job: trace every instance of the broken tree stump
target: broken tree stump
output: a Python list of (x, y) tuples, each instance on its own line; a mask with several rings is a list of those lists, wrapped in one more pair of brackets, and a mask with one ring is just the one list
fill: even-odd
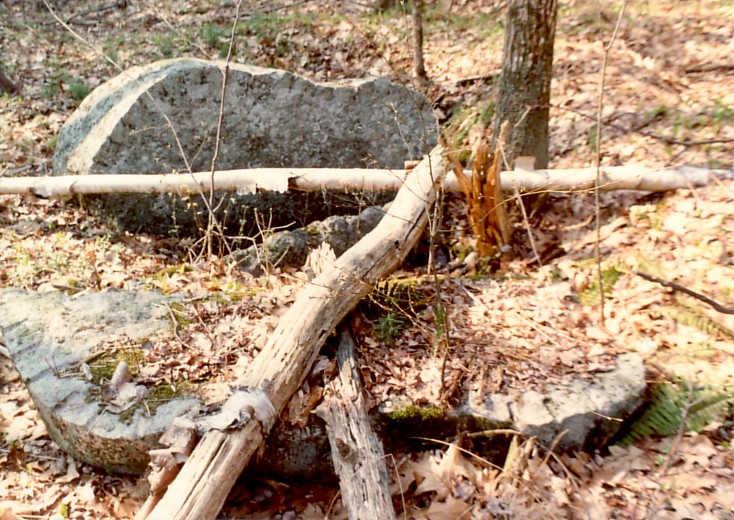
[[(240, 389), (231, 397), (242, 401), (240, 417), (244, 425), (236, 424), (223, 430), (212, 429), (205, 434), (163, 497), (148, 517), (157, 520), (214, 520), (234, 483), (252, 456), (261, 446), (277, 415), (302, 383), (325, 340), (340, 322), (372, 288), (374, 284), (398, 267), (418, 240), (428, 220), (428, 210), (436, 199), (436, 194), (445, 174), (442, 148), (438, 145), (409, 175), (388, 212), (377, 227), (350, 249), (300, 293), (296, 301), (281, 319), (266, 345), (236, 384)], [(258, 412), (264, 396), (274, 414)]]
[(332, 460), (339, 479), (342, 498), (350, 519), (369, 520), (388, 520), (396, 518), (393, 506), (388, 489), (388, 478), (383, 447), (370, 425), (361, 383), (352, 334), (348, 327), (343, 327), (340, 334), (337, 356), (339, 371), (317, 412), (327, 425), (327, 433), (332, 450)]

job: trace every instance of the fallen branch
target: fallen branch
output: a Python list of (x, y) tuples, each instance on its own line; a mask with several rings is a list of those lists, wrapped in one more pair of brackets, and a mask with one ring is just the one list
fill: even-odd
[[(706, 145), (711, 144), (722, 144), (734, 142), (734, 138), (727, 138), (707, 139), (695, 141), (691, 140), (681, 140), (647, 131), (642, 129), (654, 122), (654, 118), (640, 123), (632, 127), (628, 127), (611, 122), (624, 114), (619, 113), (615, 113), (608, 116), (602, 121), (602, 125), (627, 134), (634, 133), (670, 144), (674, 145), (678, 145), (686, 147)], [(593, 121), (598, 125), (598, 115), (590, 115), (581, 111), (555, 105), (537, 105), (530, 108), (548, 108), (569, 111), (582, 117)], [(567, 147), (565, 151), (571, 149)]]
[[(237, 190), (241, 192), (275, 191), (284, 192), (291, 190), (308, 191), (327, 190), (399, 190), (405, 182), (406, 171), (381, 169), (256, 168), (217, 171), (213, 177), (213, 186), (211, 172), (153, 175), (137, 174), (60, 176), (56, 177), (24, 177), (0, 178), (0, 194), (31, 194), (44, 198), (71, 196), (77, 194), (126, 193), (139, 193), (158, 194), (163, 193), (196, 194), (210, 190)], [(639, 166), (601, 167), (600, 190), (622, 190), (663, 191), (707, 185), (715, 177), (734, 178), (734, 171), (684, 166), (656, 169)], [(592, 190), (596, 179), (596, 168), (575, 169), (506, 171), (501, 173), (501, 188), (506, 191), (534, 192), (543, 191), (566, 192)], [(449, 173), (444, 184), (446, 191), (461, 192), (461, 186), (453, 173)], [(471, 171), (464, 174), (471, 178)]]
[[(90, 9), (76, 12), (65, 19), (66, 24), (75, 22), (75, 19), (84, 17), (88, 15), (98, 15), (110, 10), (119, 9), (123, 9), (126, 5), (126, 1), (114, 0), (102, 5), (98, 5)], [(83, 20), (80, 24), (87, 24)]]
[[(165, 520), (178, 519), (204, 520), (216, 518), (233, 484), (254, 453), (259, 449), (272, 424), (275, 415), (279, 413), (303, 381), (324, 342), (338, 324), (372, 288), (374, 284), (398, 267), (419, 238), (428, 220), (427, 210), (435, 200), (437, 187), (444, 177), (442, 149), (438, 146), (407, 178), (388, 212), (377, 227), (338, 259), (301, 292), (295, 302), (280, 320), (265, 346), (236, 383), (239, 389), (233, 396), (243, 404), (235, 409), (238, 422), (209, 430), (198, 444), (188, 460), (148, 518)], [(260, 404), (264, 397), (272, 414), (259, 412), (255, 404)], [(232, 411), (232, 398), (222, 407)]]
[(728, 307), (723, 305), (708, 297), (679, 284), (639, 271), (635, 271), (635, 274), (647, 280), (686, 294), (707, 304), (714, 308), (717, 312), (725, 314), (734, 314), (734, 307)]
[(388, 481), (383, 446), (371, 428), (362, 391), (358, 365), (354, 348), (354, 340), (348, 326), (344, 327), (340, 334), (338, 353), (339, 373), (335, 380), (330, 386), (330, 390), (317, 410), (318, 415), (326, 422), (328, 436), (332, 451), (332, 459), (336, 473), (339, 477), (342, 500), (351, 519), (370, 520), (390, 520), (396, 517), (388, 489)]

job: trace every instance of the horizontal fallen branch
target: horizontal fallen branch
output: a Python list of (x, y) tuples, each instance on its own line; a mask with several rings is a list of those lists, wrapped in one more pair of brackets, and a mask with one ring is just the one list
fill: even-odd
[[(0, 194), (31, 194), (45, 198), (69, 196), (79, 194), (124, 193), (173, 193), (184, 194), (208, 192), (212, 186), (216, 190), (236, 190), (242, 193), (265, 191), (285, 192), (291, 190), (307, 191), (328, 190), (398, 190), (404, 182), (406, 171), (381, 169), (256, 168), (218, 171), (212, 176), (210, 172), (154, 175), (135, 174), (0, 178)], [(640, 166), (602, 167), (600, 187), (604, 190), (621, 190), (664, 191), (706, 185), (715, 177), (734, 178), (734, 170), (714, 170), (689, 166), (654, 169)], [(596, 168), (574, 169), (517, 170), (501, 172), (501, 186), (503, 190), (524, 192), (547, 191), (559, 192), (588, 190), (593, 188), (596, 178)], [(448, 191), (461, 192), (457, 178), (450, 172), (443, 186)]]

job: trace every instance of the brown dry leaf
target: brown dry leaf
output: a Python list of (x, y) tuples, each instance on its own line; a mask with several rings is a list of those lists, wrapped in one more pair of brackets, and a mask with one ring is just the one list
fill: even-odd
[(413, 463), (413, 469), (416, 479), (419, 483), (415, 493), (418, 495), (426, 492), (433, 491), (437, 492), (436, 499), (442, 500), (455, 490), (460, 481), (459, 477), (463, 477), (473, 484), (473, 488), (480, 486), (482, 479), (481, 469), (468, 462), (455, 444), (451, 444), (444, 453), (432, 455), (426, 452), (420, 461)]
[(15, 515), (9, 507), (5, 508), (3, 502), (0, 502), (0, 520), (21, 520), (21, 517)]
[(398, 464), (396, 470), (393, 465), (391, 470), (389, 469), (390, 486), (388, 491), (391, 496), (403, 496), (407, 491), (416, 478), (413, 469), (411, 461), (406, 457)]
[(80, 475), (77, 469), (77, 462), (70, 458), (69, 457), (68, 461), (65, 475), (57, 478), (57, 482), (62, 483), (69, 483), (79, 479)]
[(602, 486), (588, 483), (573, 502), (576, 508), (584, 512), (586, 518), (593, 519), (603, 519), (612, 518), (612, 510), (605, 498), (605, 490)]
[(707, 436), (703, 435), (691, 434), (691, 436), (685, 438), (678, 449), (683, 459), (685, 471), (693, 471), (697, 465), (700, 468), (706, 468), (710, 467), (710, 459), (714, 456), (718, 454), (718, 450)]
[(10, 501), (0, 502), (0, 512), (4, 509), (9, 510), (22, 517), (27, 516), (33, 516), (48, 510), (66, 493), (57, 486), (30, 490), (32, 494), (32, 498), (28, 496), (29, 500), (21, 502), (17, 501)]
[(449, 496), (451, 492), (449, 483), (446, 479), (446, 475), (440, 470), (440, 460), (437, 460), (437, 455), (429, 452), (425, 452), (419, 461), (411, 463), (414, 475), (418, 486), (415, 492), (416, 495), (429, 492), (436, 492), (436, 500), (442, 500)]
[(455, 520), (462, 517), (471, 507), (469, 504), (462, 500), (449, 496), (444, 501), (434, 500), (426, 511), (420, 511), (414, 512), (412, 516), (417, 519), (434, 520)]
[(2, 428), (5, 440), (9, 442), (21, 440), (33, 440), (38, 439), (47, 434), (44, 424), (40, 420), (36, 412), (29, 410), (25, 410), (12, 417), (12, 420)]
[(324, 388), (318, 384), (310, 385), (306, 381), (302, 386), (289, 401), (282, 415), (282, 418), (292, 424), (302, 428), (306, 426), (308, 422), (310, 414), (322, 399), (324, 392)]

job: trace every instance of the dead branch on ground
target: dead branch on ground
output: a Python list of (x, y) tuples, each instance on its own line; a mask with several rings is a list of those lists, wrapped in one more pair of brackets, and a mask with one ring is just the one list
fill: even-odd
[(282, 318), (263, 349), (235, 384), (236, 391), (222, 408), (234, 413), (234, 421), (207, 431), (161, 500), (147, 518), (214, 520), (235, 481), (253, 455), (261, 446), (275, 418), (304, 380), (322, 345), (337, 325), (372, 288), (374, 284), (398, 267), (420, 237), (428, 219), (428, 210), (435, 200), (438, 187), (444, 176), (442, 149), (438, 146), (419, 165), (405, 181), (390, 209), (377, 227), (338, 259), (299, 294), (298, 298)]
[[(217, 171), (212, 182), (210, 171), (193, 173), (149, 175), (145, 174), (77, 175), (50, 177), (0, 177), (0, 194), (30, 194), (43, 198), (66, 197), (78, 194), (129, 193), (146, 193), (150, 194), (173, 193), (184, 195), (204, 193), (211, 188), (222, 191), (231, 190), (253, 193), (263, 191), (287, 192), (291, 191), (348, 190), (399, 190), (405, 181), (407, 171), (386, 169), (288, 168), (256, 168)], [(663, 191), (704, 186), (712, 182), (714, 178), (734, 178), (734, 171), (686, 166), (654, 168), (632, 165), (601, 168), (599, 188), (606, 191), (620, 190)], [(503, 171), (500, 176), (502, 190), (512, 192), (517, 190), (523, 193), (588, 191), (593, 189), (596, 181), (596, 168), (554, 169)], [(449, 172), (443, 185), (446, 191), (463, 192), (462, 185), (453, 172)], [(464, 171), (464, 176), (471, 177), (471, 171)]]

